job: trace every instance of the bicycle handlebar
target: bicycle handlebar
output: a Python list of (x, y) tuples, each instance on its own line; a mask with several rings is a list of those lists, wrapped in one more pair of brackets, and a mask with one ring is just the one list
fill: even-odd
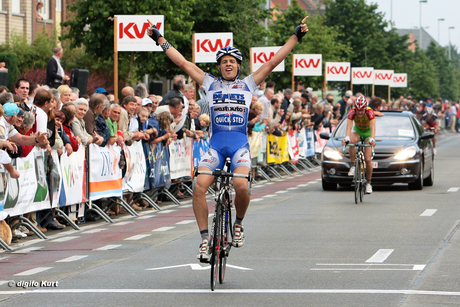
[(197, 170), (194, 175), (194, 177), (201, 174), (212, 175), (218, 177), (230, 177), (245, 178), (249, 180), (249, 175), (242, 174), (236, 173), (232, 173), (221, 170), (209, 171), (199, 171)]

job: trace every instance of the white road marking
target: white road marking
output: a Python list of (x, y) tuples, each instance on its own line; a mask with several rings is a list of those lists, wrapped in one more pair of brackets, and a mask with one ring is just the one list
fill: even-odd
[(134, 222), (132, 221), (125, 221), (123, 222), (119, 222), (111, 224), (110, 226), (121, 226), (126, 225)]
[(269, 194), (262, 197), (267, 198), (278, 196), (275, 194)]
[(299, 188), (297, 187), (292, 187), (290, 188), (286, 189), (288, 190), (295, 190)]
[(395, 249), (379, 249), (372, 257), (367, 260), (366, 259), (366, 263), (381, 263), (385, 261), (391, 254), (394, 250)]
[(274, 192), (277, 194), (282, 194), (287, 193), (289, 192), (285, 190), (281, 190), (281, 191)]
[(33, 269), (32, 269), (13, 275), (16, 276), (27, 276), (32, 275), (43, 272), (52, 268), (53, 267), (38, 267)]
[(1, 282), (0, 280), (0, 286), (9, 282), (10, 281), (6, 281), (2, 280)]
[(251, 199), (250, 202), (258, 202), (263, 200), (263, 198), (258, 198), (254, 199)]
[(448, 189), (447, 192), (457, 192), (460, 188), (458, 187), (452, 187)]
[[(171, 266), (161, 267), (157, 268), (145, 269), (148, 270), (153, 270), (151, 271), (158, 270), (171, 269), (185, 267), (189, 267), (193, 270), (207, 270), (211, 268), (211, 266), (209, 265), (201, 266), (200, 264), (196, 263), (189, 263), (191, 264), (186, 264)], [(253, 270), (253, 269), (227, 264), (227, 267), (229, 267), (240, 270)]]
[(420, 271), (425, 270), (423, 269), (427, 266), (425, 265), (414, 265), (412, 270), (416, 270)]
[(108, 245), (104, 246), (93, 250), (99, 251), (102, 251), (114, 249), (119, 247), (123, 245)]
[(192, 207), (192, 204), (188, 205), (181, 205), (180, 208), (187, 208)]
[(151, 234), (144, 234), (140, 235), (136, 235), (131, 237), (129, 237), (123, 240), (139, 240), (149, 236), (151, 236)]
[(57, 262), (71, 262), (80, 260), (84, 258), (88, 257), (88, 255), (75, 255), (77, 256), (72, 256), (56, 261)]
[(209, 213), (208, 216), (208, 218), (211, 217), (215, 216), (214, 215), (214, 213)]
[(177, 210), (160, 210), (162, 211), (158, 211), (157, 213), (161, 214), (172, 213), (170, 212), (174, 212)]
[(143, 216), (137, 217), (137, 219), (146, 219), (153, 218), (156, 216), (147, 215)]
[(434, 213), (438, 210), (436, 209), (427, 209), (419, 216), (430, 216), (434, 215)]
[(300, 184), (296, 186), (298, 187), (305, 187), (309, 185), (308, 183), (306, 184)]
[(22, 249), (15, 251), (11, 252), (13, 253), (18, 254), (24, 253), (27, 253), (38, 250), (43, 248), (44, 247), (40, 247), (36, 246), (37, 247), (30, 247)]
[(90, 234), (97, 233), (108, 229), (106, 228), (96, 228), (98, 229), (94, 229), (82, 232), (82, 234)]
[(163, 227), (152, 230), (154, 232), (162, 232), (170, 230), (175, 228), (175, 226), (171, 226), (167, 227)]
[(183, 220), (185, 221), (177, 222), (176, 225), (184, 225), (189, 224), (195, 222), (195, 220)]
[(79, 236), (69, 236), (65, 237), (62, 237), (52, 240), (52, 242), (64, 242), (75, 239), (81, 237)]
[(333, 268), (313, 268), (309, 270), (314, 271), (415, 271), (420, 271), (424, 269), (427, 265), (407, 264), (375, 264), (377, 263), (371, 264), (345, 264), (317, 264), (317, 266), (328, 266)]
[[(460, 292), (448, 291), (405, 290), (391, 289), (387, 290), (377, 289), (216, 289), (211, 293), (233, 294), (311, 294), (381, 294), (404, 295), (418, 295), (447, 296), (458, 297), (460, 296)], [(0, 295), (35, 294), (54, 294), (77, 293), (133, 293), (178, 294), (211, 294), (210, 289), (125, 289), (54, 289), (38, 288), (40, 289), (28, 290), (0, 291)]]

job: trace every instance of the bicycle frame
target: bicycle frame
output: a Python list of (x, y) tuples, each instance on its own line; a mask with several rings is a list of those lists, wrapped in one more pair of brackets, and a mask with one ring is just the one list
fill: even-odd
[[(365, 186), (367, 182), (366, 175), (366, 168), (364, 150), (365, 147), (371, 147), (371, 145), (364, 143), (365, 138), (361, 138), (357, 144), (347, 144), (346, 146), (351, 147), (356, 147), (355, 164), (355, 172), (354, 176), (353, 181), (355, 188), (355, 203), (358, 204), (358, 198), (361, 203), (363, 201)], [(345, 146), (343, 150), (345, 151)]]

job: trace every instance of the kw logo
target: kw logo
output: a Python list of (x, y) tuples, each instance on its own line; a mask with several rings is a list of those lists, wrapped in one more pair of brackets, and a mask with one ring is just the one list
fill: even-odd
[(313, 68), (318, 68), (320, 61), (320, 59), (316, 59), (316, 63), (314, 59), (310, 59), (309, 58), (308, 63), (306, 59), (296, 59), (295, 62), (295, 68), (311, 68), (309, 67), (313, 66)]
[(393, 79), (393, 81), (397, 83), (401, 83), (406, 81), (406, 77), (396, 77), (396, 75)]
[(358, 72), (353, 72), (353, 78), (363, 79), (366, 78), (371, 78), (372, 76), (373, 71), (366, 71), (362, 72), (360, 71), (356, 71)]
[(327, 74), (347, 74), (348, 72), (349, 67), (337, 67), (331, 66), (333, 67), (327, 67)]
[(267, 54), (264, 52), (262, 52), (258, 54), (256, 53), (254, 53), (254, 64), (257, 64), (258, 61), (263, 64), (264, 63), (266, 63), (268, 61), (274, 56), (275, 52), (270, 52), (269, 56), (267, 58)]
[(206, 39), (202, 40), (198, 39), (197, 42), (197, 52), (215, 52), (220, 49), (221, 49), (230, 45), (231, 39), (227, 39), (226, 43), (224, 44), (223, 45), (222, 39), (216, 39), (214, 46), (213, 47), (212, 42), (210, 39)]
[[(125, 27), (124, 23), (120, 23), (119, 26), (119, 39), (123, 39), (124, 35), (125, 35), (130, 39), (143, 39), (146, 34), (147, 30), (150, 26), (148, 22), (144, 23), (141, 30), (139, 32), (139, 28), (137, 24), (133, 22), (129, 22)], [(160, 29), (162, 24), (159, 21), (156, 25), (157, 28)], [(133, 29), (134, 33), (130, 31)]]
[(389, 74), (377, 73), (375, 76), (376, 79), (379, 80), (391, 80), (393, 76), (393, 74)]

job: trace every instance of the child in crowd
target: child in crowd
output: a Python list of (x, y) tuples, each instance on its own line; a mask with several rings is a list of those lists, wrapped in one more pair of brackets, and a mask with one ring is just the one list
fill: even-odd
[(148, 120), (150, 112), (147, 108), (143, 107), (144, 108), (141, 108), (138, 114), (140, 122), (142, 125), (141, 129), (144, 133), (144, 140), (148, 141), (149, 140), (154, 140), (158, 134), (158, 130), (150, 125)]
[(208, 114), (202, 114), (196, 119), (195, 120), (195, 129), (203, 131), (203, 135), (202, 139), (205, 140), (208, 138), (208, 134), (210, 122), (210, 118)]

